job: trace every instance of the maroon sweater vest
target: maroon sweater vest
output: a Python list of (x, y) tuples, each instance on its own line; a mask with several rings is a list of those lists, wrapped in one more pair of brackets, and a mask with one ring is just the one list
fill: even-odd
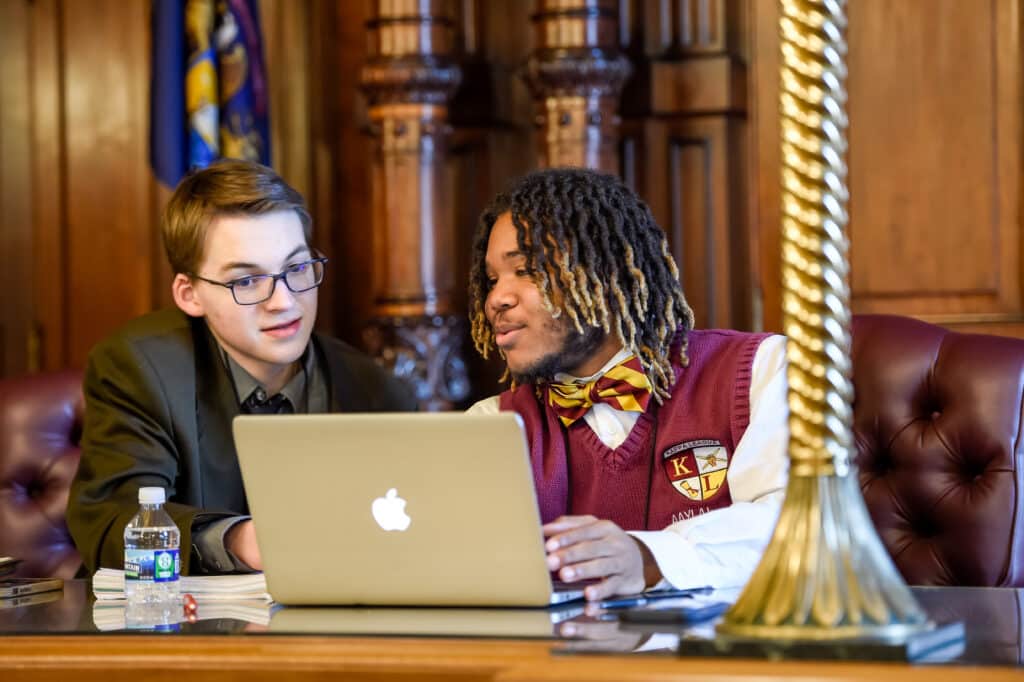
[(612, 521), (625, 530), (660, 530), (677, 521), (732, 504), (726, 476), (736, 445), (749, 425), (751, 370), (756, 351), (767, 334), (753, 334), (722, 330), (702, 330), (688, 333), (688, 367), (680, 366), (677, 349), (673, 351), (676, 380), (671, 397), (660, 406), (652, 399), (624, 442), (616, 450), (606, 447), (583, 418), (565, 429), (547, 402), (547, 386), (524, 385), (499, 395), (500, 410), (516, 410), (525, 423), (540, 511), (544, 524), (564, 514), (589, 514)]

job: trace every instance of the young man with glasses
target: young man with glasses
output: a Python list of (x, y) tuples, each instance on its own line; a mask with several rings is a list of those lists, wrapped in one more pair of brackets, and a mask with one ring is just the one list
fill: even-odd
[[(197, 573), (260, 569), (262, 564), (247, 506), (231, 432), (231, 420), (240, 413), (309, 413), (335, 411), (395, 411), (415, 409), (409, 392), (367, 357), (339, 341), (312, 333), (317, 311), (317, 293), (328, 261), (309, 246), (311, 219), (301, 196), (270, 169), (250, 162), (222, 161), (183, 179), (168, 203), (161, 225), (164, 246), (174, 273), (172, 292), (177, 309), (156, 312), (135, 320), (92, 349), (83, 386), (86, 408), (80, 468), (72, 486), (67, 515), (69, 528), (88, 571), (123, 565), (123, 529), (137, 510), (137, 489), (145, 485), (168, 489), (167, 509), (181, 531), (182, 571)], [(281, 452), (282, 466), (287, 466), (288, 452)]]

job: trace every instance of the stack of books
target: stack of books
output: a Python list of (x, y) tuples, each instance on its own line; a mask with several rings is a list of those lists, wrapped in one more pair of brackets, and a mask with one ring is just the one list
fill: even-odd
[[(269, 603), (273, 601), (267, 590), (265, 578), (261, 572), (251, 574), (203, 576), (181, 576), (178, 590), (182, 594), (191, 594), (197, 603), (220, 601), (258, 601)], [(102, 568), (93, 575), (93, 590), (97, 601), (124, 600), (124, 574), (123, 570)]]
[(181, 576), (178, 589), (182, 595), (190, 593), (199, 607), (192, 617), (187, 616), (181, 606), (169, 606), (161, 609), (148, 606), (129, 607), (125, 599), (124, 586), (124, 574), (122, 570), (101, 568), (93, 576), (93, 590), (96, 600), (93, 606), (93, 621), (100, 631), (131, 629), (138, 629), (158, 631), (175, 630), (182, 624), (196, 620), (231, 619), (266, 626), (275, 607), (267, 590), (264, 575), (260, 573), (237, 575), (195, 576)]

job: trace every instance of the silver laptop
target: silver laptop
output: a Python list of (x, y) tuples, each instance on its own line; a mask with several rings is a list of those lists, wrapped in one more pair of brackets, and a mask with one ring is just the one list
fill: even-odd
[(547, 566), (533, 481), (522, 422), (513, 412), (496, 415), (381, 413), (361, 414), (238, 416), (233, 423), (236, 446), (270, 593), (279, 603), (297, 605), (544, 606), (582, 597), (581, 588), (554, 591)]

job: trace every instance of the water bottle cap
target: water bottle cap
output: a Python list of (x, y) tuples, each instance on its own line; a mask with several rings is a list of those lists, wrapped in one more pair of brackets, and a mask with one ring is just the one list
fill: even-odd
[(165, 490), (161, 487), (143, 487), (139, 489), (138, 496), (138, 500), (140, 504), (163, 504), (165, 501)]

